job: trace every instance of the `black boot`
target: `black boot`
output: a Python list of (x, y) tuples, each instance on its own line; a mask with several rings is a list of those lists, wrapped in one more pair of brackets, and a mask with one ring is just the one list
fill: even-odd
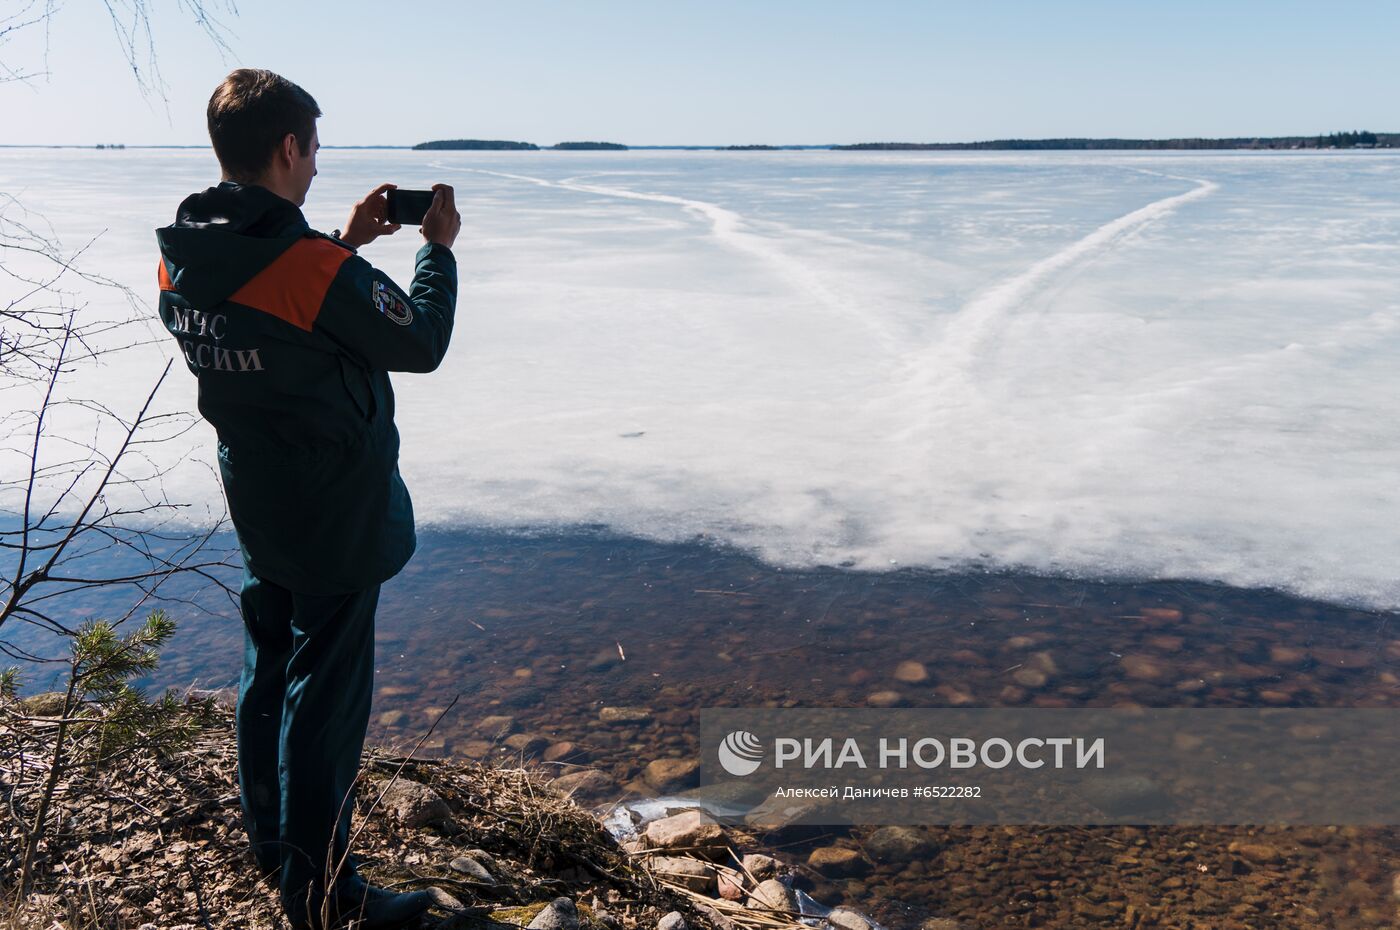
[(320, 902), (313, 902), (310, 915), (291, 914), (293, 927), (299, 930), (330, 930), (337, 927), (344, 927), (355, 921), (355, 930), (388, 930), (418, 926), (422, 916), (434, 901), (428, 891), (397, 893), (369, 884), (358, 875), (351, 875), (337, 882), (328, 909), (330, 921), (323, 926)]

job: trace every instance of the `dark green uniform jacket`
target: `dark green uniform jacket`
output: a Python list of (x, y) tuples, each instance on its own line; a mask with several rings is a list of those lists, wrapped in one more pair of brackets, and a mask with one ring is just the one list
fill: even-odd
[(156, 230), (161, 253), (159, 313), (191, 372), (198, 377), (198, 408), (218, 433), (217, 457), (230, 512), (247, 567), (257, 576), (303, 594), (344, 594), (382, 582), (397, 573), (412, 555), (416, 544), (412, 504), (397, 467), (399, 441), (389, 371), (431, 372), (441, 362), (450, 341), (456, 298), (456, 263), (450, 248), (430, 243), (417, 252), (414, 278), (407, 294), (341, 241), (310, 229), (297, 206), (260, 186), (224, 182), (184, 200), (173, 225)]

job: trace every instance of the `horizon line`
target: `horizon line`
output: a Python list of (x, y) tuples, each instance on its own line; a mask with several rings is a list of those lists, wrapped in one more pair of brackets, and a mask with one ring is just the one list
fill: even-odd
[[(726, 149), (738, 147), (760, 147), (798, 149), (828, 149), (841, 147), (882, 145), (897, 146), (924, 146), (973, 147), (1012, 142), (1027, 143), (1043, 143), (1064, 141), (1085, 142), (1133, 142), (1158, 143), (1176, 141), (1220, 142), (1241, 140), (1264, 141), (1287, 139), (1312, 139), (1347, 133), (1367, 133), (1378, 136), (1400, 136), (1400, 131), (1339, 130), (1327, 133), (1292, 133), (1273, 135), (1237, 135), (1221, 136), (1179, 135), (1154, 137), (1104, 136), (1052, 136), (1036, 137), (1012, 136), (972, 141), (943, 142), (871, 141), (844, 143), (743, 143), (718, 144), (698, 143), (643, 144), (609, 143), (604, 140), (568, 140), (548, 145), (529, 143), (541, 151), (552, 150), (559, 144), (621, 144), (627, 149)], [(0, 148), (66, 148), (89, 149), (118, 147), (148, 149), (212, 149), (211, 143), (132, 143), (110, 142), (68, 143), (23, 142), (19, 143), (0, 143)], [(378, 149), (415, 150), (420, 143), (409, 144), (370, 143), (358, 144), (322, 144), (321, 148), (331, 150)], [(490, 139), (447, 139), (428, 142), (456, 141), (515, 142), (520, 140)], [(509, 149), (460, 149), (456, 151), (513, 151)], [(426, 151), (452, 151), (451, 148)]]

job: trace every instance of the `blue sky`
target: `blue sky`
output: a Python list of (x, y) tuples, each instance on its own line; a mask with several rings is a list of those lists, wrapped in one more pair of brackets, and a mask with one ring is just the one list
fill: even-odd
[[(409, 144), (431, 138), (475, 137), (550, 143), (589, 139), (636, 144), (848, 143), (862, 141), (957, 141), (1006, 137), (1308, 134), (1343, 129), (1400, 130), (1399, 4), (1386, 2), (981, 2), (689, 2), (321, 2), (238, 0), (236, 15), (209, 1), (226, 25), (231, 54), (224, 58), (174, 0), (152, 0), (156, 50), (170, 105), (142, 97), (123, 60), (110, 20), (97, 0), (70, 0), (51, 21), (47, 80), (0, 83), (0, 143), (205, 144), (204, 107), (212, 88), (232, 66), (269, 67), (303, 85), (321, 103), (323, 144)], [(44, 67), (42, 31), (30, 28), (0, 47), (0, 64), (33, 69)]]

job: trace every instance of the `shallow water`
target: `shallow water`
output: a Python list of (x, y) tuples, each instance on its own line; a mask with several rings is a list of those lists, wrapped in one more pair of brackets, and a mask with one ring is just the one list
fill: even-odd
[[(509, 761), (524, 759), (561, 773), (586, 763), (608, 772), (617, 787), (584, 797), (595, 803), (662, 793), (641, 776), (654, 758), (696, 756), (699, 710), (719, 706), (862, 706), (877, 692), (896, 691), (908, 706), (1394, 707), (1400, 702), (1400, 628), (1395, 614), (1344, 608), (1272, 592), (1171, 581), (1105, 583), (1002, 574), (942, 574), (925, 571), (783, 570), (709, 543), (659, 544), (600, 531), (527, 535), (480, 532), (427, 533), (406, 572), (386, 585), (378, 620), (376, 693), (371, 738), (410, 748), (454, 700), (419, 752)], [(1166, 927), (1376, 927), (1393, 915), (1389, 881), (1400, 868), (1400, 843), (1394, 829), (1278, 828), (1096, 828), (930, 827), (934, 851), (913, 862), (886, 862), (847, 878), (805, 871), (800, 885), (821, 902), (866, 908), (892, 928), (915, 927), (927, 915), (956, 916), (972, 927), (1091, 926), (1102, 920)], [(217, 686), (235, 682), (242, 641), (236, 613), (184, 620), (152, 684)], [(870, 829), (778, 830), (753, 839), (802, 863), (812, 847), (866, 841)], [(483, 717), (505, 715), (527, 739), (505, 746), (477, 726)], [(622, 726), (599, 722), (602, 707), (647, 707), (647, 720)], [(1230, 844), (1269, 849), (1276, 860), (1252, 863)], [(909, 679), (908, 662), (921, 663), (924, 680)]]

